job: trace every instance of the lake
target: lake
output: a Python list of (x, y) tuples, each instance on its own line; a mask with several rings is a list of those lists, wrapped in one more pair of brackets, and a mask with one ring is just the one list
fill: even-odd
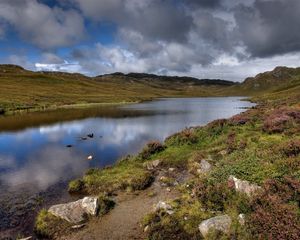
[[(37, 202), (41, 205), (47, 206), (51, 203), (61, 201), (69, 197), (66, 192), (66, 184), (70, 179), (82, 176), (86, 169), (93, 167), (102, 167), (113, 164), (120, 158), (129, 154), (136, 154), (149, 140), (158, 140), (162, 141), (168, 136), (186, 127), (202, 125), (219, 118), (227, 118), (239, 113), (252, 106), (251, 102), (243, 101), (241, 97), (221, 97), (217, 98), (178, 98), (160, 99), (153, 101), (136, 104), (108, 107), (95, 107), (88, 109), (66, 109), (48, 112), (12, 116), (0, 118), (0, 195), (2, 203), (0, 201), (0, 232), (12, 228), (17, 228), (24, 223), (22, 219), (28, 218), (28, 211), (34, 211)], [(32, 209), (25, 207), (22, 211), (17, 208), (15, 212), (10, 209), (17, 204), (24, 206), (31, 200)], [(19, 219), (15, 216), (17, 211), (21, 211)], [(92, 156), (92, 160), (87, 160), (88, 156)]]

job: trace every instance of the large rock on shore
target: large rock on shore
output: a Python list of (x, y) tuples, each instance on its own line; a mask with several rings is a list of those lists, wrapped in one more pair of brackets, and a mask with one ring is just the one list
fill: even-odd
[(74, 223), (78, 223), (82, 222), (86, 220), (86, 216), (89, 215), (95, 216), (97, 213), (99, 206), (98, 199), (94, 197), (86, 197), (77, 201), (68, 203), (55, 205), (50, 207), (48, 211), (55, 216), (59, 217), (69, 222)]
[(241, 180), (233, 176), (230, 176), (228, 180), (229, 186), (232, 187), (238, 192), (244, 193), (248, 195), (249, 197), (256, 193), (258, 191), (262, 189), (261, 187), (255, 184), (252, 184), (247, 181), (243, 180)]
[(229, 215), (222, 215), (222, 216), (218, 216), (208, 219), (204, 221), (199, 225), (199, 229), (204, 238), (205, 237), (206, 237), (210, 231), (220, 231), (226, 233), (228, 233), (229, 232), (232, 221)]

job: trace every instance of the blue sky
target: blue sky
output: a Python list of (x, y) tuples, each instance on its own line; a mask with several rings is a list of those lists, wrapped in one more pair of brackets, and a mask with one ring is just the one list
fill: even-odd
[(282, 65), (296, 67), (300, 59), (300, 34), (298, 30), (300, 23), (300, 2), (296, 0), (172, 0), (0, 0), (0, 63), (18, 64), (28, 69), (37, 70), (80, 72), (91, 76), (119, 71), (124, 72), (143, 72), (172, 75), (184, 75), (202, 78), (218, 78), (239, 81), (263, 71), (272, 70), (275, 66)]

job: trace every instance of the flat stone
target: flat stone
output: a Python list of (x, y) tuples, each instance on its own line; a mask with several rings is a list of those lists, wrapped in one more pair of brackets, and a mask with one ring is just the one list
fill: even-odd
[(251, 184), (251, 183), (245, 180), (241, 180), (233, 176), (230, 176), (228, 180), (229, 185), (231, 186), (238, 192), (244, 193), (250, 197), (258, 191), (262, 189), (261, 187), (255, 184)]
[(171, 205), (166, 203), (167, 202), (160, 201), (156, 204), (155, 209), (155, 211), (163, 210), (169, 214), (170, 215), (171, 215), (175, 212), (174, 211)]
[(231, 216), (225, 215), (221, 215), (223, 216), (219, 216), (208, 219), (204, 221), (199, 225), (199, 229), (204, 238), (205, 237), (208, 235), (209, 231), (214, 230), (220, 231), (226, 233), (228, 233), (229, 232), (232, 221), (230, 217)]
[(200, 167), (197, 171), (198, 174), (203, 174), (208, 173), (211, 169), (212, 168), (211, 164), (207, 161), (203, 159), (200, 163), (199, 166)]
[(56, 216), (65, 220), (72, 223), (78, 223), (82, 222), (86, 220), (86, 216), (87, 214), (95, 216), (97, 214), (98, 206), (98, 202), (97, 198), (93, 197), (86, 197), (77, 201), (68, 203), (55, 205), (50, 207), (48, 211), (55, 216)]

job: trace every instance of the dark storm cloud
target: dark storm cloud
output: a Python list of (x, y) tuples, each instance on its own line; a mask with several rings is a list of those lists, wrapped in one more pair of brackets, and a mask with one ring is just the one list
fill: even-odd
[(192, 6), (197, 7), (214, 8), (221, 6), (221, 0), (183, 0), (184, 2), (185, 3)]
[(240, 41), (246, 46), (249, 53), (255, 57), (266, 57), (300, 50), (300, 0), (286, 0), (288, 1), (275, 0), (267, 1), (257, 0), (252, 7), (246, 7), (241, 5), (236, 8), (234, 14), (236, 20), (237, 26), (236, 30)]
[(76, 4), (85, 16), (96, 21), (111, 21), (117, 23), (118, 27), (123, 27), (140, 32), (140, 33), (149, 38), (157, 40), (176, 41), (181, 42), (185, 41), (192, 26), (192, 19), (184, 9), (176, 6), (172, 0), (138, 0), (140, 1), (132, 0), (71, 0)]

